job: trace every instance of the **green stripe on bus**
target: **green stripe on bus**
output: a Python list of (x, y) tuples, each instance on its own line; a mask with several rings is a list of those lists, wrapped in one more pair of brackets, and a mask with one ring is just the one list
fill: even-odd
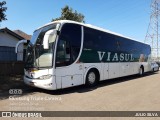
[(98, 51), (89, 49), (87, 50), (83, 50), (79, 61), (81, 62), (88, 63), (92, 63), (107, 62), (147, 62), (148, 59), (148, 55), (146, 55), (142, 53), (137, 54), (131, 53), (118, 52), (106, 51)]

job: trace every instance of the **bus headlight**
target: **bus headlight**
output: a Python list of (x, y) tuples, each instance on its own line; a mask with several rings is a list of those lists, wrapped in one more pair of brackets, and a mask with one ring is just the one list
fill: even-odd
[(41, 76), (37, 79), (46, 80), (44, 79), (49, 79), (53, 76), (51, 75), (45, 75)]

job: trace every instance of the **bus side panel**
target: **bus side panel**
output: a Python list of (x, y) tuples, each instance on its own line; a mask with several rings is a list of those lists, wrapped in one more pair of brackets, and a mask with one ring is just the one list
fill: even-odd
[(139, 72), (139, 70), (140, 66), (138, 62), (130, 62), (130, 67), (132, 70), (131, 69), (131, 74), (130, 75), (138, 74)]
[(122, 62), (121, 61), (119, 70), (120, 72), (120, 76), (119, 77), (127, 76), (131, 75), (138, 74), (139, 71), (138, 71), (140, 67), (138, 63), (139, 62)]
[(122, 62), (120, 63), (119, 64), (119, 74), (120, 76), (119, 77), (127, 76), (127, 75), (131, 74), (131, 70), (130, 65), (128, 62)]
[[(83, 76), (83, 64), (81, 63), (77, 64), (74, 64), (70, 66), (62, 67), (57, 67), (55, 71), (56, 71), (56, 82), (58, 82), (57, 88), (58, 90), (61, 86), (61, 88), (65, 88), (75, 86), (82, 85), (83, 83), (82, 74)], [(60, 83), (61, 81), (61, 85), (60, 87)]]
[(114, 78), (116, 78), (120, 76), (119, 69), (119, 67), (120, 63), (118, 62), (116, 63), (109, 63), (109, 79)]
[(102, 66), (103, 72), (102, 70), (103, 75), (103, 79), (101, 80), (105, 80), (109, 78), (109, 64), (107, 63), (103, 63), (101, 64)]

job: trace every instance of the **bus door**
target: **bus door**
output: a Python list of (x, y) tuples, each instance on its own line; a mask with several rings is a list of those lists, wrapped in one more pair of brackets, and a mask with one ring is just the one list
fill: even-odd
[(57, 46), (56, 63), (56, 68), (55, 70), (57, 89), (80, 85), (84, 83), (83, 80), (83, 63), (76, 62), (77, 56), (78, 58), (78, 53), (75, 52), (80, 50), (78, 50), (74, 49), (69, 41), (60, 39)]

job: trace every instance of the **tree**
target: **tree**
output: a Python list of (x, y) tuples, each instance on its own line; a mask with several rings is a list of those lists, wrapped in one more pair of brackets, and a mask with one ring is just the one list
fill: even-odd
[(3, 20), (7, 20), (5, 13), (7, 9), (8, 8), (3, 6), (7, 3), (5, 1), (1, 1), (3, 2), (0, 2), (0, 22), (5, 21)]
[(83, 22), (84, 23), (85, 22), (84, 19), (85, 16), (83, 14), (79, 13), (75, 10), (74, 12), (72, 8), (70, 8), (67, 4), (65, 7), (61, 9), (62, 11), (61, 12), (61, 16), (57, 18), (53, 19), (52, 20), (52, 21), (61, 20), (71, 20), (79, 22)]

